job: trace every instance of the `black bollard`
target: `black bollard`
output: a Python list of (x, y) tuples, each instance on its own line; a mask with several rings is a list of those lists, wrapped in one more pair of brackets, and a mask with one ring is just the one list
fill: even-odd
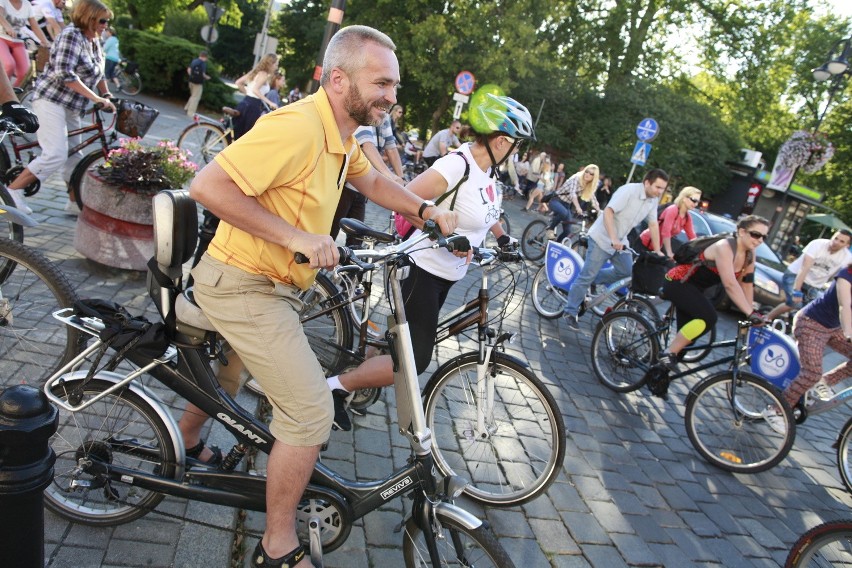
[(49, 439), (56, 432), (58, 421), (58, 411), (38, 389), (24, 385), (17, 385), (7, 389), (0, 394), (0, 558), (5, 566), (8, 561), (21, 568), (42, 568), (44, 564), (44, 531), (43, 490), (52, 480), (56, 457), (49, 445)]

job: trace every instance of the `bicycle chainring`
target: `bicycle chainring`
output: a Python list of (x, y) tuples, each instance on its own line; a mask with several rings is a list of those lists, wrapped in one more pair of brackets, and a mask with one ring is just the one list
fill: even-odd
[(645, 382), (652, 394), (666, 400), (668, 399), (668, 389), (671, 381), (669, 377), (669, 372), (664, 368), (659, 366), (655, 366), (647, 371)]
[[(24, 170), (24, 165), (18, 164), (9, 168), (3, 175), (3, 182), (7, 185), (16, 179)], [(41, 181), (37, 179), (25, 187), (23, 189), (25, 197), (30, 197), (36, 194), (39, 190), (41, 186)]]
[(300, 542), (309, 543), (309, 522), (313, 518), (318, 519), (323, 552), (330, 552), (336, 549), (348, 538), (352, 524), (352, 511), (345, 499), (335, 492), (321, 487), (309, 486), (303, 494), (296, 512), (296, 529)]

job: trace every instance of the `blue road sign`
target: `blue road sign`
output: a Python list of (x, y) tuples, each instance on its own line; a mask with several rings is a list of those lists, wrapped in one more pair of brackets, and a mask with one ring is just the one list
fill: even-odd
[(650, 153), (652, 147), (650, 143), (641, 141), (637, 141), (636, 145), (633, 151), (630, 161), (639, 166), (644, 166)]
[(475, 77), (470, 71), (461, 71), (457, 76), (455, 80), (455, 87), (458, 92), (464, 95), (469, 95), (473, 92), (475, 84)]
[(638, 140), (645, 142), (648, 142), (654, 139), (657, 135), (659, 131), (658, 123), (652, 118), (644, 118), (639, 124), (636, 131)]

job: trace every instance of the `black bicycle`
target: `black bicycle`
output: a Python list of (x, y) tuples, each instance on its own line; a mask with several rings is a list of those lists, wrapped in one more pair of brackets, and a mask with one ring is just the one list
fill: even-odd
[[(796, 426), (793, 412), (777, 388), (763, 378), (741, 369), (749, 357), (747, 338), (750, 322), (740, 321), (735, 339), (688, 346), (684, 352), (732, 347), (731, 355), (673, 374), (663, 370), (657, 365), (657, 358), (662, 349), (661, 337), (670, 332), (670, 323), (663, 323), (658, 326), (636, 313), (628, 311), (615, 311), (603, 317), (592, 338), (592, 365), (597, 378), (611, 390), (622, 393), (634, 391), (647, 384), (654, 394), (663, 394), (668, 388), (669, 382), (713, 367), (730, 364), (730, 369), (709, 376), (691, 388), (686, 400), (685, 419), (687, 433), (694, 447), (711, 464), (724, 470), (740, 473), (756, 473), (772, 468), (785, 458), (792, 447)], [(784, 431), (780, 433), (770, 426), (763, 414), (769, 408), (774, 408), (783, 419)]]
[[(43, 391), (61, 409), (58, 428), (50, 443), (57, 456), (54, 481), (44, 492), (46, 506), (72, 521), (103, 526), (125, 523), (146, 515), (167, 495), (259, 511), (265, 510), (266, 477), (259, 473), (244, 473), (233, 470), (250, 447), (269, 452), (274, 440), (267, 426), (235, 403), (217, 383), (209, 361), (221, 355), (218, 338), (210, 324), (182, 288), (182, 265), (194, 255), (197, 236), (197, 210), (187, 191), (165, 191), (153, 198), (158, 239), (149, 290), (174, 341), (158, 356), (141, 349), (152, 326), (135, 318), (126, 321), (120, 332), (109, 339), (99, 337), (109, 321), (123, 320), (106, 312), (102, 317), (88, 317), (62, 309), (56, 318), (94, 337), (93, 344), (47, 381)], [(409, 495), (413, 500), (410, 516), (404, 521), (403, 550), (405, 566), (482, 566), (513, 567), (513, 563), (486, 524), (451, 501), (463, 491), (465, 482), (457, 477), (436, 478), (429, 431), (420, 401), (413, 353), (398, 278), (390, 277), (395, 309), (387, 336), (393, 346), (398, 424), (413, 450), (406, 466), (375, 482), (348, 481), (319, 461), (297, 510), (299, 539), (310, 545), (313, 561), (321, 563), (322, 552), (337, 549), (348, 538), (353, 522), (394, 499)], [(186, 458), (183, 442), (172, 414), (140, 380), (147, 373), (224, 425), (238, 441), (217, 469)], [(342, 248), (341, 270), (372, 270), (376, 264), (388, 264), (392, 275), (408, 249), (425, 245), (430, 237), (437, 239), (431, 246), (448, 246), (431, 222), (425, 234), (406, 243), (364, 255), (372, 264), (361, 261), (358, 253)], [(122, 359), (136, 368), (124, 375), (109, 370)], [(366, 225), (352, 223), (364, 237), (372, 232)], [(105, 345), (114, 348), (105, 355)]]

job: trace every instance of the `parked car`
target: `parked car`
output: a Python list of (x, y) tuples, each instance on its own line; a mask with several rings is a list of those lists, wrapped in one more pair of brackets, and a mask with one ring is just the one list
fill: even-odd
[[(774, 251), (764, 241), (756, 250), (756, 260), (754, 290), (754, 301), (760, 304), (771, 308), (784, 301), (784, 296), (781, 281), (786, 266)], [(715, 214), (691, 210), (691, 214), (696, 234), (702, 236), (727, 232), (736, 233), (736, 223), (732, 220)], [(720, 285), (706, 292), (718, 309), (729, 309), (732, 305), (722, 285)], [(673, 247), (675, 249), (687, 240), (684, 232), (674, 238)]]

